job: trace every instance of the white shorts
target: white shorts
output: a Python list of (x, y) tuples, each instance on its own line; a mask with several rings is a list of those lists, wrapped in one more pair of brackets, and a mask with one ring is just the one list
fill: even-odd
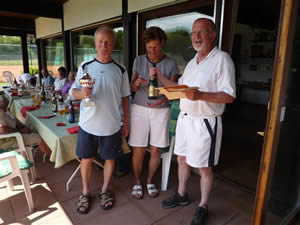
[(131, 108), (130, 135), (128, 144), (134, 147), (147, 147), (149, 144), (153, 146), (163, 148), (169, 146), (169, 132), (170, 108), (150, 108), (137, 105), (133, 104)]
[(175, 142), (174, 153), (177, 155), (186, 157), (186, 163), (192, 167), (199, 168), (207, 167), (211, 167), (217, 165), (219, 159), (221, 143), (222, 135), (222, 123), (221, 116), (213, 117), (194, 117), (187, 114), (183, 112), (181, 112), (178, 117), (176, 129), (176, 137)]

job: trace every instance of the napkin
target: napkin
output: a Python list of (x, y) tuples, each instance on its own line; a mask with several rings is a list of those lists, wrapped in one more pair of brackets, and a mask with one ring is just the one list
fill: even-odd
[(67, 130), (70, 134), (74, 134), (78, 133), (79, 129), (79, 126), (75, 126), (73, 127), (67, 128)]
[(58, 122), (57, 124), (56, 122), (56, 126), (66, 126), (66, 124), (62, 122)]
[(43, 119), (47, 119), (57, 116), (55, 115), (50, 115), (48, 116), (39, 116), (37, 117)]
[(32, 111), (38, 109), (38, 107), (27, 106), (23, 106), (25, 107), (22, 107), (20, 111), (23, 117), (26, 118), (27, 112), (28, 111)]

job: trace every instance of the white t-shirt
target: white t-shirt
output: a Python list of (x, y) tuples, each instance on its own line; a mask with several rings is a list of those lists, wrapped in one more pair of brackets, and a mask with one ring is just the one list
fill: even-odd
[(63, 87), (67, 82), (68, 81), (67, 78), (62, 79), (56, 78), (54, 82), (54, 85), (55, 91), (61, 90)]
[(28, 73), (26, 73), (19, 75), (16, 79), (17, 83), (22, 85), (26, 85), (29, 80), (35, 76), (32, 76), (32, 75)]
[[(216, 47), (197, 65), (197, 58), (198, 54), (197, 53), (191, 61), (187, 65), (182, 76), (179, 80), (178, 84), (184, 84), (188, 86), (195, 86), (199, 87), (199, 90), (205, 92), (224, 92), (231, 96), (235, 98), (235, 71), (233, 62), (229, 55), (225, 52), (220, 50)], [(224, 112), (225, 104), (215, 103), (208, 102), (199, 100), (195, 101), (188, 100), (187, 98), (180, 99), (180, 107), (181, 111), (185, 112), (193, 116), (199, 116), (208, 117), (221, 115)]]
[(94, 59), (82, 63), (78, 70), (76, 79), (71, 88), (81, 88), (79, 81), (87, 72), (95, 81), (95, 83), (92, 94), (92, 98), (96, 101), (96, 107), (84, 107), (80, 104), (80, 111), (79, 126), (88, 133), (98, 136), (108, 136), (114, 134), (120, 130), (121, 118), (121, 113), (120, 108), (122, 104), (121, 100), (122, 98), (130, 95), (130, 89), (127, 71), (120, 65), (113, 61), (105, 64), (102, 63), (96, 59)]

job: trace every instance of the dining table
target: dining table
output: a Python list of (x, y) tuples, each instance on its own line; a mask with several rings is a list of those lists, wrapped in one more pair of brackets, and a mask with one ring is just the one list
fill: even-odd
[[(71, 134), (66, 130), (69, 128), (75, 128), (78, 124), (78, 120), (79, 116), (78, 113), (75, 113), (75, 123), (69, 123), (65, 114), (65, 118), (62, 118), (59, 113), (52, 112), (51, 107), (51, 101), (42, 102), (39, 108), (35, 109), (31, 108), (31, 111), (26, 111), (26, 115), (24, 118), (24, 110), (21, 109), (24, 107), (30, 108), (32, 105), (32, 98), (20, 98), (18, 99), (14, 99), (10, 107), (10, 111), (18, 120), (22, 122), (28, 127), (35, 130), (41, 137), (52, 151), (50, 157), (50, 161), (55, 163), (55, 168), (58, 168), (62, 166), (66, 163), (72, 160), (77, 158), (76, 155), (77, 133)], [(64, 125), (61, 126), (63, 121)]]

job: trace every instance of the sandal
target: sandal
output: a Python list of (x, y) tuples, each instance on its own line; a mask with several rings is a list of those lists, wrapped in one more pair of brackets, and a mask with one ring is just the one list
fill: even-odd
[[(102, 209), (107, 210), (112, 208), (114, 203), (114, 199), (112, 193), (109, 191), (105, 192), (103, 192), (99, 194), (100, 201), (100, 205)], [(110, 205), (107, 203), (111, 203), (111, 205)]]
[(137, 199), (142, 199), (143, 197), (143, 192), (142, 185), (134, 185), (133, 188), (132, 192), (132, 196)]
[(156, 188), (155, 184), (147, 184), (147, 192), (149, 196), (150, 197), (154, 198), (158, 196), (159, 194), (159, 190)]
[(90, 196), (89, 194), (83, 195), (85, 194), (81, 194), (79, 197), (79, 199), (77, 203), (76, 204), (77, 208), (77, 212), (80, 214), (87, 214), (89, 210), (90, 206)]

